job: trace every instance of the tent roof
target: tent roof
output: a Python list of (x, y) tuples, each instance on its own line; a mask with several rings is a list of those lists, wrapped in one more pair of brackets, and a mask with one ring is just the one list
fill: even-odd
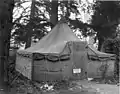
[[(76, 35), (75, 37), (75, 35), (67, 24), (62, 22), (59, 22), (51, 31), (50, 33), (49, 33), (44, 37), (35, 45), (26, 49), (22, 51), (19, 50), (18, 52), (24, 54), (26, 54), (27, 51), (27, 54), (32, 53), (55, 53), (57, 54), (62, 52), (65, 47), (67, 42), (74, 41), (79, 41), (81, 43), (83, 42), (79, 40), (79, 37), (78, 39)], [(92, 56), (105, 57), (103, 58), (108, 57), (114, 56), (113, 54), (109, 54), (101, 52), (96, 49), (91, 45), (88, 45), (89, 51), (88, 49), (88, 54)]]
[(95, 47), (92, 46), (94, 45), (88, 45), (88, 54), (92, 56), (97, 56), (103, 58), (114, 57), (116, 55), (114, 54), (110, 54), (98, 51)]
[(80, 41), (78, 37), (77, 39), (77, 37), (66, 23), (63, 23), (59, 22), (51, 31), (49, 34), (44, 37), (35, 45), (31, 47), (24, 50), (26, 52), (30, 52), (35, 53), (33, 52), (38, 53), (58, 53), (62, 52), (62, 51), (64, 48), (67, 42), (72, 41)]

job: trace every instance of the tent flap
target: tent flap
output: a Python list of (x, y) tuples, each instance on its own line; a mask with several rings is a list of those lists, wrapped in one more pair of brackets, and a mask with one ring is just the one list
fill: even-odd
[(36, 60), (41, 60), (45, 59), (45, 55), (36, 53), (33, 54), (33, 59)]
[(70, 54), (58, 55), (51, 54), (47, 55), (40, 54), (38, 53), (34, 53), (33, 55), (33, 59), (36, 60), (46, 60), (54, 62), (62, 61), (71, 59), (70, 58)]

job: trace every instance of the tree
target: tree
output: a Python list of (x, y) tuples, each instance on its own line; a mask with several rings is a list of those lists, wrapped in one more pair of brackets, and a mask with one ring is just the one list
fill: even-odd
[[(68, 11), (67, 11), (66, 15), (66, 19), (69, 20), (69, 21), (74, 29), (78, 28), (81, 32), (83, 37), (84, 36), (89, 36), (90, 33), (93, 33), (93, 35), (96, 31), (97, 34), (96, 37), (98, 40), (98, 50), (102, 49), (101, 48), (101, 46), (105, 39), (109, 38), (113, 38), (116, 37), (116, 29), (119, 23), (120, 13), (119, 14), (120, 9), (120, 5), (119, 1), (96, 1), (94, 5), (90, 5), (89, 5), (86, 10), (84, 5), (80, 7), (83, 11), (87, 11), (87, 13), (90, 13), (92, 11), (94, 12), (90, 21), (90, 24), (86, 23), (84, 23), (79, 19), (81, 18), (75, 18), (74, 20), (70, 18), (69, 17), (71, 13), (72, 11), (72, 13), (76, 13), (76, 15), (79, 14), (80, 16), (80, 12), (78, 11), (76, 10), (78, 10), (77, 6), (78, 6), (76, 2), (72, 1), (71, 1), (68, 3), (67, 1), (66, 6)], [(94, 31), (94, 32), (91, 31), (92, 28)], [(82, 2), (79, 3), (82, 4)], [(92, 6), (92, 8), (90, 7)]]
[(12, 18), (13, 20), (12, 16), (14, 5), (14, 0), (1, 0), (0, 3), (0, 87), (4, 86), (4, 81), (5, 71), (3, 70), (7, 70), (5, 65), (8, 65), (5, 63), (7, 63), (6, 59), (7, 61), (9, 54), (10, 43), (10, 39), (12, 26)]
[(52, 0), (51, 5), (51, 14), (50, 21), (53, 25), (52, 28), (55, 26), (58, 21), (58, 0)]
[(105, 39), (110, 38), (117, 37), (115, 36), (116, 34), (116, 27), (117, 27), (119, 23), (120, 13), (119, 14), (120, 8), (120, 2), (118, 1), (96, 1), (95, 5), (93, 7), (94, 13), (92, 17), (91, 24), (94, 25), (94, 28), (93, 28), (96, 33), (97, 31), (97, 37), (99, 41), (98, 48), (98, 50), (100, 50), (103, 42), (104, 42)]
[[(80, 0), (80, 2), (78, 2), (74, 0), (69, 0), (71, 1), (67, 0), (63, 0), (63, 2), (61, 2), (60, 7), (61, 5), (64, 16), (68, 22), (70, 27), (75, 31), (76, 30), (80, 30), (78, 31), (82, 34), (78, 36), (82, 37), (80, 38), (89, 36), (89, 33), (94, 33), (92, 32), (91, 32), (90, 28), (93, 28), (93, 25), (86, 23), (85, 24), (82, 20), (82, 15), (80, 15), (84, 12), (85, 13), (89, 13), (87, 14), (92, 15), (90, 14), (92, 9), (92, 4), (88, 3), (87, 0), (83, 1)], [(76, 15), (72, 18), (71, 17), (72, 14)]]
[[(109, 39), (105, 40), (102, 46), (102, 51), (106, 53), (115, 54), (116, 54), (116, 60), (115, 65), (114, 76), (115, 78), (119, 77), (119, 71), (120, 73), (119, 69), (120, 65), (119, 63), (120, 59), (120, 38), (117, 38), (117, 37), (113, 39)], [(117, 80), (119, 80), (118, 78)]]
[[(77, 17), (78, 15), (82, 15), (81, 14), (78, 8), (78, 4), (76, 1), (62, 0), (61, 1), (55, 0), (52, 1), (48, 0), (40, 0), (35, 2), (35, 12), (34, 19), (32, 19), (32, 22), (31, 27), (33, 27), (32, 37), (32, 41), (37, 39), (40, 40), (43, 36), (47, 34), (48, 32), (47, 28), (54, 27), (54, 26), (60, 18), (64, 16), (68, 22), (71, 27), (71, 28), (75, 29), (79, 29), (82, 34), (82, 35), (87, 36), (89, 32), (89, 28), (87, 27), (93, 26), (83, 23), (81, 20), (81, 16)], [(12, 34), (13, 38), (18, 45), (23, 44), (25, 44), (27, 36), (26, 38), (26, 32), (28, 32), (28, 24), (30, 21), (30, 15), (24, 13), (28, 12), (26, 11), (22, 11), (24, 12), (20, 14), (22, 15), (18, 17), (14, 22), (15, 32)], [(76, 15), (75, 19), (70, 18), (71, 14), (75, 14)], [(83, 4), (84, 5), (79, 7), (80, 8), (83, 10), (86, 10), (84, 9), (86, 6)], [(90, 5), (86, 8), (88, 8), (90, 7), (89, 11), (91, 9)], [(82, 1), (80, 4), (82, 5)], [(24, 9), (25, 10), (28, 8)], [(20, 4), (22, 4), (21, 2)], [(58, 8), (59, 6), (59, 10)], [(24, 23), (21, 23), (22, 22)]]
[[(26, 3), (28, 2), (21, 2), (23, 1), (17, 2), (14, 4), (16, 5), (15, 8), (16, 10), (14, 14), (15, 16), (16, 11), (18, 11), (18, 9), (22, 10), (22, 14), (21, 12), (20, 16), (16, 17), (14, 16), (14, 23), (13, 21), (14, 25), (14, 32), (12, 34), (12, 40), (16, 41), (12, 44), (16, 44), (21, 47), (24, 43), (25, 45), (28, 39), (28, 35), (31, 40), (32, 41), (36, 42), (41, 39), (44, 35), (48, 33), (47, 29), (46, 28), (54, 25), (51, 24), (49, 17), (48, 19), (48, 15), (50, 15), (51, 7), (50, 9), (51, 5), (51, 4), (49, 0), (45, 1), (38, 1), (33, 0), (34, 4), (32, 2), (32, 6), (31, 7), (29, 7), (29, 6), (25, 8), (25, 7), (21, 5)], [(29, 39), (29, 46), (26, 45), (26, 48), (30, 46), (31, 43)], [(29, 8), (31, 12), (30, 15), (28, 10)], [(32, 7), (33, 6), (34, 6), (34, 10)], [(32, 17), (30, 17), (31, 15), (32, 13)], [(45, 15), (48, 14), (47, 16)], [(31, 31), (31, 35), (30, 33)], [(31, 9), (32, 8), (32, 11)], [(50, 12), (47, 12), (48, 11)]]
[(31, 46), (31, 40), (32, 36), (31, 38), (33, 30), (33, 25), (32, 27), (33, 23), (32, 25), (33, 21), (33, 20), (35, 13), (35, 0), (32, 0), (31, 7), (30, 19), (28, 24), (26, 25), (28, 25), (27, 28), (26, 40), (26, 44), (25, 48), (27, 48)]
[[(23, 8), (22, 4), (26, 3), (24, 2), (20, 2), (22, 3), (16, 2), (16, 5), (19, 5), (15, 7), (17, 8), (18, 7), (22, 9), (23, 9), (23, 11), (19, 17), (14, 20), (14, 32), (12, 34), (13, 41), (14, 39), (16, 44), (17, 43), (18, 45), (22, 44), (26, 44), (26, 48), (28, 48), (30, 45), (32, 40), (33, 41), (35, 42), (41, 39), (44, 35), (48, 33), (47, 27), (52, 27), (57, 23), (58, 19), (58, 2), (57, 0), (49, 1), (50, 0), (37, 1), (33, 0), (31, 5), (32, 5), (31, 8), (29, 7), (30, 11), (31, 10), (30, 16), (27, 12), (28, 12), (27, 10), (28, 8)], [(49, 19), (48, 17), (49, 15)], [(33, 7), (35, 8), (32, 8)]]

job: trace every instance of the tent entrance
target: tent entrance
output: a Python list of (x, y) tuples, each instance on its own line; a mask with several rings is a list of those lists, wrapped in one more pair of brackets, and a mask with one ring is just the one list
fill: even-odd
[(71, 76), (72, 80), (77, 80), (86, 79), (87, 75), (86, 72), (87, 74), (87, 67), (88, 61), (86, 47), (87, 43), (84, 41), (74, 41), (73, 43), (72, 41), (71, 47), (72, 53), (71, 54), (72, 68), (72, 78)]

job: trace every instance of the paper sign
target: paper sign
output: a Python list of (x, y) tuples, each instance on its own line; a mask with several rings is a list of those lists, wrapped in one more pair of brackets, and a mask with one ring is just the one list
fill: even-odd
[(81, 73), (81, 69), (80, 68), (78, 69), (73, 69), (73, 73)]

